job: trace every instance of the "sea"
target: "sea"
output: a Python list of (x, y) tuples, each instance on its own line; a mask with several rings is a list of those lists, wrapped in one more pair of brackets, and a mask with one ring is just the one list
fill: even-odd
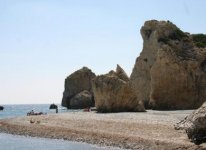
[[(113, 150), (119, 150), (119, 148), (111, 147), (102, 147), (85, 143), (79, 142), (68, 141), (56, 139), (40, 138), (36, 137), (32, 137), (15, 135), (0, 133), (0, 150), (104, 150), (108, 149)], [(32, 110), (36, 112), (41, 112), (49, 114), (56, 113), (55, 109), (54, 111), (49, 109), (50, 104), (25, 104), (23, 105), (2, 105), (4, 106), (4, 110), (0, 112), (0, 119), (16, 117), (22, 116), (26, 116), (26, 114)], [(83, 111), (81, 110), (68, 110), (65, 108), (58, 105), (59, 111), (58, 110), (59, 113), (66, 112), (71, 113), (69, 112), (78, 111)]]

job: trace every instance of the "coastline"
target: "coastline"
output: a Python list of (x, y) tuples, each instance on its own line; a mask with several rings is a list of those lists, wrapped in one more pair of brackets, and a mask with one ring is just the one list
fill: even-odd
[[(84, 142), (91, 144), (96, 144), (102, 146), (113, 146), (122, 148), (127, 149), (192, 149), (190, 150), (199, 149), (205, 149), (205, 144), (198, 146), (190, 142), (186, 135), (184, 131), (180, 130), (175, 130), (173, 125), (181, 119), (188, 115), (191, 111), (150, 111), (143, 113), (110, 113), (102, 114), (94, 112), (72, 112), (66, 113), (35, 116), (19, 117), (7, 119), (0, 119), (0, 132), (37, 137), (43, 137), (48, 138), (61, 139), (73, 141)], [(31, 119), (36, 123), (29, 123)]]

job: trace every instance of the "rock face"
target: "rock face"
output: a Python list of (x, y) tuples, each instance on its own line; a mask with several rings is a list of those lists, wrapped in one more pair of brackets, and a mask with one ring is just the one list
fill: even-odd
[(92, 92), (90, 92), (86, 90), (83, 91), (77, 94), (73, 97), (70, 99), (70, 108), (73, 109), (83, 109), (89, 107), (94, 106), (93, 97), (91, 93)]
[(138, 101), (136, 95), (131, 87), (130, 83), (128, 81), (129, 79), (123, 69), (118, 65), (116, 71), (112, 71), (111, 70), (109, 74), (97, 76), (92, 82), (92, 88), (94, 93), (95, 103), (96, 108), (98, 112), (112, 112), (131, 111), (145, 111), (144, 107), (142, 103)]
[[(87, 67), (83, 67), (83, 68), (73, 73), (65, 79), (65, 89), (63, 94), (62, 105), (63, 106), (69, 108), (75, 108), (90, 107), (94, 105), (94, 102), (92, 94), (91, 81), (96, 75), (89, 69)], [(91, 101), (88, 101), (87, 96), (90, 95), (91, 97)], [(85, 90), (88, 92), (84, 92), (83, 91)], [(80, 100), (79, 101), (79, 102), (76, 101)], [(82, 101), (86, 100), (85, 101), (85, 102)], [(77, 105), (78, 103), (79, 105), (79, 106)], [(87, 93), (87, 95), (85, 94), (86, 93)], [(86, 99), (85, 96), (87, 97)], [(92, 100), (92, 105), (91, 103)], [(89, 95), (88, 93), (89, 91)], [(84, 99), (81, 99), (82, 98)]]
[(191, 114), (185, 118), (185, 119), (178, 123), (175, 127), (175, 129), (185, 129), (189, 139), (196, 144), (201, 144), (202, 142), (206, 142), (206, 101), (200, 108), (196, 110)]
[(141, 29), (141, 33), (144, 42), (142, 51), (140, 55), (136, 60), (136, 63), (133, 69), (133, 71), (130, 77), (130, 82), (132, 86), (136, 93), (138, 100), (144, 102), (146, 107), (148, 107), (148, 105), (154, 109), (166, 110), (171, 109), (191, 109), (198, 108), (205, 101), (206, 95), (206, 49), (197, 47), (194, 43), (191, 35), (183, 32), (173, 24), (168, 21), (162, 21), (150, 20), (152, 21), (147, 21)]

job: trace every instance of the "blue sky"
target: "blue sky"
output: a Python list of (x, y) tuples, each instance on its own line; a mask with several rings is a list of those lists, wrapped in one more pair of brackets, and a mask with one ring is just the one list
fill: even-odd
[(76, 70), (86, 66), (90, 68), (97, 74), (103, 74), (115, 68), (116, 64), (120, 64), (130, 76), (136, 58), (142, 50), (142, 39), (139, 30), (146, 20), (156, 19), (159, 20), (170, 20), (183, 30), (192, 33), (206, 33), (205, 9), (206, 5), (206, 0), (175, 0), (171, 1), (159, 0), (151, 1), (153, 0), (0, 0), (0, 100), (0, 104), (43, 103), (60, 103), (64, 86), (64, 78)]

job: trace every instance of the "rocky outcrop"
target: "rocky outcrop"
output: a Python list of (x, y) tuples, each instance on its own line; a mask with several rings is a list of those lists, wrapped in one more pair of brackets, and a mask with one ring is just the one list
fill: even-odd
[(141, 29), (141, 33), (144, 42), (142, 51), (140, 55), (137, 59), (132, 73), (130, 77), (130, 82), (132, 86), (135, 91), (138, 101), (143, 101), (148, 108), (148, 104), (154, 109), (166, 110), (169, 109), (192, 109), (197, 108), (205, 101), (206, 95), (206, 49), (197, 47), (194, 43), (191, 35), (183, 32), (177, 27), (169, 21), (162, 21), (150, 20), (152, 21), (147, 21)]
[(69, 107), (72, 109), (82, 109), (94, 106), (93, 95), (91, 94), (92, 93), (86, 90), (85, 90), (81, 92), (75, 95), (75, 96), (70, 99), (70, 103)]
[(103, 75), (97, 76), (92, 82), (92, 88), (94, 93), (95, 103), (96, 108), (98, 112), (112, 112), (131, 111), (145, 111), (143, 104), (139, 101), (137, 99), (136, 95), (131, 87), (130, 83), (128, 82), (128, 78), (126, 74), (122, 68), (118, 65), (116, 71), (110, 71), (110, 73)]
[[(63, 94), (62, 105), (63, 106), (69, 108), (76, 108), (89, 107), (94, 105), (94, 100), (92, 99), (92, 105), (91, 103), (85, 96), (87, 97), (89, 95), (92, 97), (93, 97), (91, 85), (91, 80), (96, 76), (91, 70), (86, 67), (83, 67), (83, 68), (73, 73), (65, 79), (65, 89)], [(86, 95), (84, 91), (85, 90), (90, 93), (87, 95)], [(79, 101), (79, 102), (76, 101), (80, 100)], [(82, 101), (86, 100), (85, 101), (85, 102)], [(79, 105), (79, 106), (77, 105), (78, 103)], [(82, 92), (84, 93), (81, 93)], [(82, 98), (84, 99), (81, 99)]]
[(195, 110), (195, 111), (180, 122), (176, 124), (175, 129), (182, 129), (186, 130), (186, 132), (188, 136), (189, 139), (196, 144), (201, 144), (202, 142), (206, 142), (206, 101), (199, 109)]

